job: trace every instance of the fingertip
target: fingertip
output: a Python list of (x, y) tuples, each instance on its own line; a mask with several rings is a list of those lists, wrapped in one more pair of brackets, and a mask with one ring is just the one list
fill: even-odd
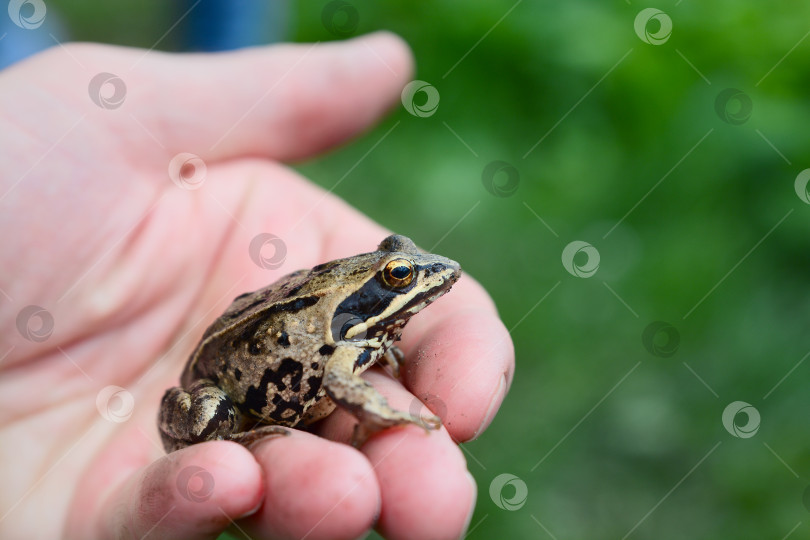
[(299, 161), (317, 154), (364, 132), (400, 101), (402, 89), (412, 79), (414, 62), (411, 50), (402, 38), (390, 32), (377, 32), (344, 41), (298, 46), (299, 50), (309, 46), (303, 54), (308, 57), (292, 73), (290, 79), (280, 84), (268, 100), (273, 112), (264, 128), (266, 144), (270, 149), (270, 157), (286, 161)]
[(387, 30), (380, 30), (354, 38), (353, 41), (362, 43), (376, 56), (387, 63), (393, 74), (395, 74), (403, 83), (411, 79), (413, 75), (415, 62), (412, 50), (406, 41), (399, 35)]
[(492, 421), (509, 388), (514, 373), (514, 350), (511, 337), (501, 321), (491, 312), (478, 309), (464, 309), (440, 320), (427, 332), (412, 350), (413, 361), (406, 361), (405, 381), (414, 394), (429, 405), (435, 401), (443, 411), (442, 417), (444, 425), (456, 441), (466, 441), (476, 438)]
[(109, 519), (102, 527), (107, 532), (101, 535), (116, 536), (123, 530), (130, 530), (137, 536), (149, 535), (158, 538), (208, 538), (221, 532), (234, 520), (255, 510), (261, 503), (263, 495), (261, 468), (249, 452), (238, 444), (222, 441), (215, 441), (189, 447), (162, 457), (141, 470), (108, 499), (106, 515)]
[(476, 489), (466, 468), (466, 462), (458, 447), (453, 443), (445, 430), (426, 433), (413, 425), (379, 434), (372, 439), (362, 448), (374, 466), (381, 487), (382, 497), (382, 511), (376, 529), (385, 537), (393, 540), (411, 538), (455, 539), (460, 537), (467, 526), (476, 500)]
[(487, 406), (482, 419), (477, 428), (466, 440), (474, 440), (489, 427), (501, 405), (505, 397), (508, 388), (508, 384), (506, 380), (506, 376), (504, 373), (500, 378), (490, 398), (486, 400)]
[[(381, 512), (376, 528), (384, 537), (393, 539), (418, 538), (459, 538), (467, 525), (474, 505), (476, 495), (475, 484), (471, 482), (463, 454), (444, 428), (428, 431), (416, 425), (405, 425), (386, 429), (375, 434), (360, 449), (368, 458), (379, 483), (382, 500)], [(362, 375), (383, 395), (394, 409), (423, 415), (418, 401), (397, 382), (381, 372), (369, 370)], [(324, 420), (324, 432), (341, 440), (348, 438), (357, 420), (341, 408)]]
[(254, 513), (262, 503), (264, 495), (264, 487), (261, 467), (249, 450), (237, 443), (226, 441), (213, 441), (205, 444), (193, 446), (184, 450), (189, 451), (188, 464), (179, 470), (175, 478), (175, 486), (182, 498), (194, 503), (207, 502), (217, 506), (223, 514), (232, 519), (237, 519)]
[(367, 459), (355, 449), (302, 432), (294, 432), (290, 436), (271, 440), (258, 446), (254, 450), (257, 460), (264, 465), (265, 500), (261, 511), (244, 521), (247, 532), (275, 538), (342, 539), (359, 538), (370, 529), (378, 516), (380, 507), (380, 494), (375, 475)]

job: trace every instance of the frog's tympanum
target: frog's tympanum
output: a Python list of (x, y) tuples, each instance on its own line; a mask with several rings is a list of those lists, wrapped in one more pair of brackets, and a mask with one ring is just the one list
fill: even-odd
[(287, 433), (287, 428), (305, 427), (330, 414), (338, 405), (358, 418), (352, 442), (358, 446), (372, 433), (387, 427), (411, 423), (434, 429), (441, 425), (437, 417), (420, 418), (392, 408), (378, 391), (359, 375), (379, 360), (398, 374), (402, 353), (394, 346), (409, 318), (449, 290), (462, 273), (457, 262), (437, 255), (421, 253), (410, 239), (395, 234), (384, 239), (376, 251), (321, 264), (309, 270), (299, 270), (260, 290), (237, 297), (223, 315), (209, 327), (191, 355), (181, 377), (181, 386), (169, 389), (162, 399), (158, 426), (167, 452), (193, 444), (218, 439), (232, 440), (247, 445), (267, 436)]

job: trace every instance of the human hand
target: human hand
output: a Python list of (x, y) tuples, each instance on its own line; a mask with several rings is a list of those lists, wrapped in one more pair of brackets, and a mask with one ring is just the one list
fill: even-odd
[[(364, 130), (395, 103), (412, 70), (408, 48), (393, 35), (379, 34), (343, 43), (277, 46), (216, 55), (176, 55), (81, 43), (53, 49), (1, 72), (0, 203), (5, 245), (0, 255), (0, 325), (4, 339), (0, 353), (0, 456), (5, 486), (0, 497), (0, 538), (214, 538), (230, 525), (254, 538), (355, 538), (373, 526), (389, 538), (451, 538), (461, 536), (475, 501), (475, 488), (456, 443), (474, 438), (489, 424), (512, 379), (512, 343), (485, 291), (465, 275), (449, 294), (411, 320), (401, 344), (407, 358), (403, 385), (373, 369), (365, 375), (399, 410), (410, 410), (416, 395), (442, 404), (443, 429), (427, 434), (415, 425), (383, 431), (358, 450), (337, 441), (348, 441), (355, 419), (339, 410), (322, 422), (315, 434), (301, 432), (257, 444), (251, 451), (227, 440), (204, 443), (165, 456), (156, 429), (157, 408), (164, 389), (177, 384), (179, 373), (203, 330), (238, 294), (260, 288), (292, 270), (373, 249), (388, 232), (278, 162), (307, 158)], [(262, 269), (248, 257), (250, 240), (267, 231), (279, 235), (289, 249), (282, 267)], [(203, 183), (187, 189), (167, 172), (173, 158), (184, 151), (199, 155), (207, 166)], [(99, 72), (115, 73), (127, 86), (120, 107), (106, 109), (94, 103), (122, 96), (88, 96), (88, 83)], [(34, 315), (26, 306), (42, 306), (48, 312)], [(111, 399), (109, 385), (127, 388)]]

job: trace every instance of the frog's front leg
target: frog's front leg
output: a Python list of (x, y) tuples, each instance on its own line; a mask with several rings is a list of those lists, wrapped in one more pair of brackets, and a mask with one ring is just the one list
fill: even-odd
[(323, 384), (327, 395), (338, 405), (346, 409), (358, 418), (359, 422), (355, 427), (352, 442), (353, 446), (360, 446), (373, 433), (388, 427), (412, 423), (430, 429), (437, 429), (442, 424), (438, 417), (421, 418), (391, 408), (386, 399), (369, 383), (353, 372), (357, 358), (362, 353), (362, 349), (353, 347), (338, 347), (325, 365)]
[(389, 348), (382, 357), (378, 360), (378, 364), (382, 365), (383, 367), (387, 367), (393, 377), (401, 381), (401, 373), (404, 360), (404, 353), (395, 345)]

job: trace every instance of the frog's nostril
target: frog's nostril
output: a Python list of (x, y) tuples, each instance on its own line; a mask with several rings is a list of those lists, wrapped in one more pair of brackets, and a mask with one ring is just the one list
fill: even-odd
[(431, 272), (434, 273), (439, 273), (443, 271), (445, 267), (443, 264), (439, 263), (434, 263), (431, 268)]

